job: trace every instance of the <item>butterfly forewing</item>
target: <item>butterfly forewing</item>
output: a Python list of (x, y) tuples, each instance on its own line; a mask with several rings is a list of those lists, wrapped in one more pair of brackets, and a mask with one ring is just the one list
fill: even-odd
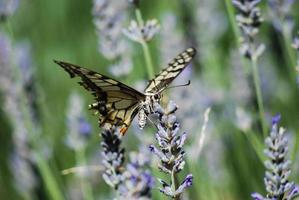
[(167, 68), (163, 69), (155, 78), (149, 81), (148, 85), (145, 90), (146, 95), (147, 94), (153, 94), (162, 92), (183, 70), (191, 61), (194, 56), (195, 56), (196, 52), (197, 51), (193, 48), (189, 48), (187, 49), (181, 53), (169, 63)]
[(68, 72), (72, 78), (77, 77), (81, 78), (79, 84), (92, 93), (95, 97), (96, 102), (90, 105), (90, 108), (95, 110), (100, 114), (99, 121), (100, 126), (104, 126), (106, 124), (120, 126), (120, 132), (124, 135), (133, 119), (140, 110), (150, 115), (153, 111), (146, 108), (152, 107), (152, 101), (148, 101), (148, 98), (152, 98), (154, 94), (160, 93), (170, 84), (173, 79), (177, 77), (190, 62), (196, 53), (196, 50), (192, 48), (188, 48), (176, 57), (173, 61), (169, 63), (167, 68), (161, 71), (154, 79), (150, 80), (148, 85), (145, 90), (145, 95), (132, 88), (118, 81), (98, 73), (76, 65), (60, 61), (54, 61)]
[(106, 123), (121, 126), (121, 133), (124, 135), (128, 127), (138, 111), (138, 107), (141, 101), (145, 100), (145, 95), (130, 87), (120, 82), (98, 73), (79, 66), (64, 62), (58, 61), (54, 61), (63, 68), (70, 74), (71, 78), (77, 77), (81, 77), (81, 82), (78, 83), (83, 86), (86, 90), (90, 91), (95, 96), (96, 102), (89, 107), (96, 110), (100, 115), (99, 122), (101, 127)]

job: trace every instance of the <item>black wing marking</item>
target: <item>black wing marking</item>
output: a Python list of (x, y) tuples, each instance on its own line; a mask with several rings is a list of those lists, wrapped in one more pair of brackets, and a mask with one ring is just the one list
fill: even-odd
[(161, 92), (176, 78), (191, 61), (195, 55), (197, 51), (193, 48), (189, 48), (187, 49), (181, 53), (169, 63), (167, 68), (163, 69), (155, 78), (149, 81), (148, 85), (145, 90), (146, 95), (147, 94), (153, 94)]
[(99, 121), (100, 126), (102, 126), (106, 123), (121, 126), (121, 133), (124, 134), (133, 119), (137, 113), (140, 102), (145, 99), (145, 95), (130, 87), (120, 82), (108, 77), (88, 69), (72, 64), (60, 61), (53, 61), (66, 70), (70, 74), (71, 78), (78, 77), (82, 78), (79, 84), (92, 93), (95, 97), (96, 103), (91, 104), (89, 108), (96, 110), (100, 114)]

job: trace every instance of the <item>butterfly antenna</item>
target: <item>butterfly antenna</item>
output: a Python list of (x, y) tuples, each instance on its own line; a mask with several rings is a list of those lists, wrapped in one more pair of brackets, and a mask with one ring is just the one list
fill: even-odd
[(164, 90), (173, 88), (182, 87), (188, 86), (192, 83), (191, 82), (189, 79), (188, 82), (184, 84), (180, 85), (170, 86), (166, 88), (164, 88), (166, 89)]

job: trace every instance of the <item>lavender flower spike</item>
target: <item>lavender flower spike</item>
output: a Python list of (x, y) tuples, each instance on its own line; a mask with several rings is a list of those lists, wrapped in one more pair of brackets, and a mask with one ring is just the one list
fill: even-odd
[(142, 149), (138, 152), (130, 152), (130, 161), (125, 168), (124, 163), (124, 155), (125, 149), (121, 147), (121, 142), (119, 130), (114, 126), (107, 128), (106, 126), (102, 134), (103, 139), (102, 144), (103, 150), (102, 154), (104, 159), (103, 164), (105, 168), (105, 171), (103, 175), (103, 178), (107, 184), (115, 190), (119, 199), (141, 199), (146, 200), (151, 198), (151, 189), (153, 186), (153, 178), (148, 170), (143, 169), (150, 164), (150, 156), (146, 155)]
[(128, 44), (123, 35), (122, 30), (126, 21), (127, 17), (126, 11), (129, 4), (125, 1), (109, 0), (93, 0), (93, 8), (92, 12), (93, 14), (94, 22), (99, 40), (99, 50), (105, 58), (113, 62), (113, 65), (109, 66), (109, 71), (115, 76), (124, 76), (128, 74), (132, 71), (133, 67), (132, 62), (130, 56), (130, 49)]
[(297, 52), (297, 64), (296, 69), (298, 73), (299, 71), (299, 32), (298, 30), (298, 34), (294, 39), (292, 46)]
[(84, 102), (82, 98), (76, 93), (72, 93), (69, 98), (69, 104), (67, 114), (67, 124), (68, 132), (66, 140), (66, 145), (67, 143), (68, 147), (74, 150), (81, 150), (85, 148), (87, 142), (90, 137), (92, 130), (91, 131), (91, 126), (86, 119), (83, 112)]
[(123, 168), (124, 162), (124, 155), (125, 149), (121, 147), (120, 148), (121, 142), (121, 141), (119, 137), (118, 131), (116, 127), (113, 126), (107, 129), (106, 126), (101, 135), (102, 135), (103, 140), (101, 144), (103, 149), (102, 155), (103, 157), (103, 164), (105, 168), (105, 171), (103, 175), (103, 178), (108, 185), (115, 189), (118, 189), (119, 184), (121, 184), (122, 174), (124, 170)]
[(240, 52), (247, 58), (251, 60), (256, 60), (263, 52), (265, 48), (266, 47), (262, 44), (258, 45), (254, 43), (255, 37), (258, 33), (259, 31), (259, 27), (263, 21), (260, 10), (257, 6), (261, 1), (262, 0), (232, 0), (232, 2), (235, 7), (238, 11), (238, 13), (236, 16), (236, 20), (240, 29), (242, 33), (241, 41), (242, 41)]
[(152, 199), (151, 198), (151, 190), (154, 184), (154, 180), (149, 170), (146, 170), (145, 167), (148, 167), (150, 163), (150, 156), (147, 155), (148, 153), (149, 152), (144, 150), (146, 149), (141, 147), (138, 152), (130, 152), (130, 163), (127, 164), (126, 170), (123, 174), (123, 182), (119, 187), (119, 191), (121, 199), (146, 200)]
[(151, 19), (153, 20), (147, 20), (144, 25), (138, 25), (138, 23), (134, 20), (132, 20), (129, 27), (128, 28), (123, 30), (123, 32), (127, 37), (133, 41), (141, 43), (150, 41), (159, 31), (160, 30), (160, 26), (157, 20), (155, 19)]
[(4, 21), (9, 17), (13, 15), (17, 9), (19, 5), (19, 0), (1, 0), (0, 3), (0, 22), (3, 21)]
[(174, 113), (177, 109), (177, 106), (174, 102), (170, 101), (166, 109), (164, 109), (158, 104), (154, 104), (155, 110), (159, 117), (158, 131), (156, 134), (156, 139), (158, 143), (158, 147), (150, 144), (150, 151), (157, 156), (160, 162), (158, 168), (163, 172), (171, 176), (171, 180), (170, 184), (163, 180), (159, 180), (162, 185), (162, 188), (160, 188), (160, 193), (161, 192), (167, 196), (178, 199), (180, 195), (184, 192), (186, 188), (192, 186), (193, 177), (191, 174), (187, 175), (183, 182), (180, 184), (178, 184), (177, 175), (184, 167), (185, 163), (184, 159), (185, 151), (183, 150), (183, 146), (185, 142), (186, 137), (186, 133), (180, 134), (179, 133), (180, 124), (178, 122)]
[(299, 187), (294, 183), (288, 180), (291, 171), (290, 167), (291, 161), (287, 159), (288, 147), (288, 140), (285, 134), (285, 129), (281, 127), (277, 127), (280, 119), (280, 115), (276, 115), (278, 116), (273, 117), (272, 124), (272, 129), (270, 135), (265, 140), (266, 147), (265, 152), (266, 156), (269, 158), (264, 164), (267, 170), (265, 174), (264, 182), (266, 187), (267, 193), (266, 197), (256, 193), (252, 194), (253, 199), (258, 200), (271, 200), (275, 199), (280, 200), (291, 200), (295, 198), (299, 193)]
[(280, 32), (284, 32), (290, 35), (294, 26), (294, 20), (292, 16), (292, 7), (294, 6), (295, 0), (268, 0), (268, 4), (270, 9), (270, 15), (273, 25), (276, 30)]

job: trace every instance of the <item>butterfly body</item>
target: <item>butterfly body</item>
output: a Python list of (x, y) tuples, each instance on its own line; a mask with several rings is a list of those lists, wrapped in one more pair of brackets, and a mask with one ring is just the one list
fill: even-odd
[(96, 102), (89, 105), (89, 109), (94, 110), (99, 116), (99, 125), (103, 126), (106, 124), (119, 126), (121, 134), (125, 134), (133, 119), (138, 114), (139, 127), (142, 128), (145, 126), (147, 120), (147, 116), (154, 112), (154, 103), (159, 103), (161, 98), (161, 94), (167, 87), (171, 83), (173, 79), (179, 75), (186, 66), (190, 63), (196, 52), (196, 50), (192, 48), (188, 48), (176, 57), (173, 61), (169, 63), (168, 67), (161, 71), (156, 77), (149, 81), (144, 93), (142, 93), (118, 81), (98, 73), (82, 67), (61, 61), (53, 61), (63, 68), (70, 74), (71, 78), (76, 77), (80, 77), (81, 81), (78, 83), (93, 94)]

